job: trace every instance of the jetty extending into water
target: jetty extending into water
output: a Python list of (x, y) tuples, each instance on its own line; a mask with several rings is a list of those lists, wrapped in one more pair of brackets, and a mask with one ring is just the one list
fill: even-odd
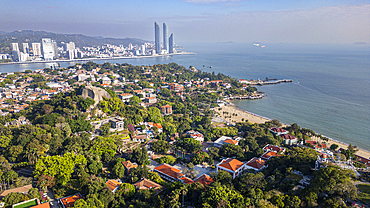
[(245, 96), (239, 96), (225, 97), (225, 99), (232, 100), (239, 100), (237, 99), (242, 100), (247, 99), (251, 100), (258, 99), (262, 99), (264, 96), (264, 94), (257, 94), (259, 95)]
[(251, 83), (251, 85), (268, 85), (273, 84), (286, 83), (293, 82), (293, 80), (289, 79), (282, 79), (280, 80), (266, 80), (260, 81), (262, 80), (256, 80), (256, 82), (255, 83)]

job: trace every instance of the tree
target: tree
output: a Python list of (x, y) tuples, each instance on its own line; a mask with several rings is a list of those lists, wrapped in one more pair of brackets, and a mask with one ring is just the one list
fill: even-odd
[(24, 197), (26, 196), (21, 193), (10, 193), (4, 197), (3, 201), (5, 202), (5, 206), (7, 207), (20, 202), (24, 201), (26, 198)]
[(162, 119), (161, 112), (158, 108), (153, 107), (149, 107), (148, 112), (149, 110), (148, 120), (155, 123), (162, 123)]
[(129, 104), (134, 106), (139, 104), (140, 102), (141, 104), (141, 100), (138, 96), (134, 96), (130, 98)]
[(335, 166), (329, 166), (325, 168), (321, 168), (315, 172), (315, 178), (310, 181), (315, 191), (319, 193), (324, 193), (332, 195), (335, 195), (347, 198), (355, 198), (357, 195), (357, 189), (351, 181), (351, 177), (355, 177), (353, 170), (344, 170), (339, 167)]
[(162, 164), (163, 163), (169, 164), (173, 164), (176, 160), (173, 156), (169, 155), (166, 155), (160, 158), (155, 159), (158, 163)]
[(111, 123), (109, 122), (105, 124), (100, 127), (100, 131), (101, 131), (100, 135), (103, 136), (104, 136), (108, 135), (110, 131)]
[(134, 185), (127, 183), (122, 183), (120, 186), (118, 191), (117, 194), (122, 195), (127, 199), (133, 197), (135, 195), (136, 189)]
[(239, 159), (243, 159), (244, 155), (243, 154), (244, 151), (242, 149), (239, 145), (229, 144), (225, 144), (227, 145), (222, 145), (222, 147), (220, 149), (219, 154), (225, 157), (237, 157)]
[(249, 201), (244, 199), (244, 197), (240, 194), (225, 185), (215, 184), (217, 185), (211, 186), (209, 187), (208, 191), (202, 193), (202, 202), (203, 200), (202, 206), (205, 207), (209, 208), (214, 207), (246, 207), (246, 205), (249, 205)]
[(186, 138), (179, 140), (176, 145), (178, 147), (180, 147), (180, 149), (184, 149), (185, 151), (189, 153), (193, 153), (198, 152), (202, 150), (202, 146), (199, 141), (198, 141), (193, 138)]
[(139, 165), (143, 165), (147, 163), (149, 159), (147, 151), (148, 150), (144, 147), (140, 148), (139, 146), (138, 148), (134, 149), (132, 154), (129, 156), (131, 160), (135, 162)]
[(86, 165), (87, 162), (85, 157), (82, 155), (76, 155), (72, 153), (67, 153), (62, 156), (54, 156), (40, 157), (35, 166), (34, 174), (38, 177), (42, 175), (46, 175), (51, 176), (56, 178), (56, 180), (64, 185), (70, 180), (71, 176), (74, 171), (75, 166), (80, 165)]
[(47, 175), (42, 175), (38, 178), (37, 182), (37, 186), (41, 188), (41, 189), (45, 189), (46, 187), (51, 188), (55, 185), (55, 178), (51, 176)]
[(204, 162), (209, 162), (210, 160), (210, 159), (209, 155), (205, 152), (198, 152), (200, 153), (196, 153), (191, 159), (191, 162), (194, 164), (202, 164)]
[(167, 152), (170, 146), (168, 142), (164, 140), (159, 140), (154, 142), (153, 142), (151, 147), (154, 152), (159, 153), (163, 153), (163, 154)]
[(125, 173), (125, 169), (122, 163), (123, 162), (118, 161), (114, 166), (112, 170), (115, 176), (119, 178), (123, 178)]
[(27, 196), (30, 200), (31, 199), (36, 198), (41, 199), (41, 195), (37, 188), (32, 188), (28, 191)]
[(330, 147), (331, 150), (335, 151), (339, 146), (336, 144), (332, 144)]
[(214, 160), (214, 159), (219, 158), (219, 148), (215, 147), (212, 147), (208, 149), (208, 154), (210, 157), (210, 158)]
[(93, 160), (95, 161), (90, 161), (92, 162), (88, 165), (88, 169), (90, 173), (96, 175), (102, 170), (103, 164), (101, 162), (97, 161)]
[(217, 171), (217, 173), (211, 173), (212, 178), (216, 181), (214, 182), (218, 182), (224, 185), (227, 184), (231, 184), (232, 179), (233, 179), (231, 175), (226, 171), (220, 170), (222, 171)]

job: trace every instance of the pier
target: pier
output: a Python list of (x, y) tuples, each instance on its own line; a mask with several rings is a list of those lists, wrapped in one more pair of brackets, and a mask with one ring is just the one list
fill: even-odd
[(259, 94), (261, 95), (249, 96), (237, 96), (229, 97), (225, 97), (225, 99), (234, 100), (242, 100), (247, 99), (251, 100), (258, 99), (262, 99), (264, 96), (264, 94)]
[(272, 80), (274, 81), (268, 80), (260, 81), (260, 80), (252, 82), (251, 85), (268, 85), (272, 84), (287, 83), (293, 82), (293, 80), (289, 79), (283, 79), (279, 80)]

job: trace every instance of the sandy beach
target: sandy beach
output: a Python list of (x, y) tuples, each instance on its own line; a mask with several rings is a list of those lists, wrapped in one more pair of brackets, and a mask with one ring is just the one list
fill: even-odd
[[(259, 124), (264, 123), (271, 120), (271, 119), (266, 118), (252, 113), (247, 112), (237, 108), (236, 106), (231, 103), (230, 105), (226, 105), (221, 107), (217, 107), (213, 109), (221, 118), (226, 120), (226, 121), (234, 123), (241, 122), (245, 122), (247, 121), (251, 123), (255, 123)], [(337, 144), (340, 148), (347, 149), (348, 144), (344, 143), (330, 139), (326, 143), (328, 148), (333, 144)], [(364, 149), (359, 149), (355, 154), (366, 158), (370, 158), (370, 151), (362, 150)], [(312, 141), (313, 140), (321, 143), (326, 142), (320, 138), (316, 137), (312, 137)], [(283, 124), (284, 127), (287, 124)]]

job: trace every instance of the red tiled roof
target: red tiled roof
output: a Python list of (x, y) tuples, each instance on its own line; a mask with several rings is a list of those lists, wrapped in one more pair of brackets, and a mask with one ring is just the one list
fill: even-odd
[(235, 171), (243, 165), (244, 165), (244, 163), (236, 159), (231, 158), (227, 158), (229, 159), (223, 161), (219, 166), (223, 167), (230, 170)]
[(276, 156), (280, 157), (282, 155), (276, 154), (278, 153), (271, 151), (269, 151), (265, 153), (261, 156), (261, 158), (269, 160), (267, 159), (270, 159), (272, 157), (276, 157)]
[(265, 160), (262, 160), (264, 159), (254, 157), (254, 158), (251, 159), (247, 164), (247, 165), (257, 169), (261, 169), (264, 165), (265, 164)]
[(283, 133), (288, 131), (282, 128), (272, 127), (274, 128), (269, 129), (272, 131), (278, 133), (280, 132)]
[(283, 139), (288, 140), (293, 140), (297, 138), (289, 134), (284, 134), (279, 136), (283, 137)]
[(225, 139), (227, 140), (222, 141), (229, 144), (234, 144), (235, 146), (238, 142), (238, 141), (230, 139)]
[(280, 147), (274, 145), (270, 145), (270, 144), (266, 146), (265, 145), (264, 150), (271, 150), (277, 152), (285, 151), (284, 150), (284, 149)]
[(110, 191), (114, 191), (121, 183), (117, 182), (119, 181), (112, 180), (108, 180), (106, 183), (108, 187), (108, 188)]
[(140, 181), (134, 184), (133, 185), (138, 189), (160, 189), (162, 186), (161, 185), (154, 182), (148, 179), (145, 178)]
[(137, 166), (138, 165), (134, 164), (129, 160), (123, 162), (122, 163), (127, 170), (128, 168), (128, 170), (132, 168), (136, 168)]
[(182, 183), (191, 184), (195, 182), (189, 178), (185, 177), (183, 177), (180, 179), (184, 182)]
[(204, 185), (209, 185), (213, 182), (215, 181), (209, 176), (210, 175), (204, 174), (203, 175), (197, 178), (194, 182), (194, 183), (198, 182)]
[(61, 200), (65, 207), (73, 207), (73, 206), (76, 200), (77, 201), (78, 199), (82, 199), (83, 198), (80, 193), (64, 198), (61, 199), (63, 200)]
[(158, 166), (155, 168), (153, 169), (158, 171), (174, 178), (177, 179), (178, 179), (185, 175), (181, 173), (181, 170), (179, 170), (171, 166), (166, 164), (161, 164), (163, 165)]

